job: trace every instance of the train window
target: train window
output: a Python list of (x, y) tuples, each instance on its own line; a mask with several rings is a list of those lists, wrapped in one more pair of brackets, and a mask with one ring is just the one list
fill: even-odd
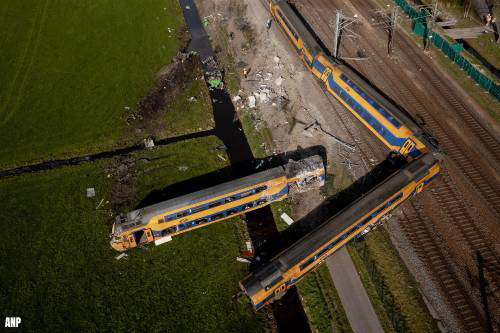
[(199, 207), (195, 207), (191, 209), (191, 212), (192, 214), (200, 212), (206, 209), (205, 206), (197, 206)]
[(226, 215), (228, 216), (238, 213), (238, 209), (231, 209), (226, 211)]
[(231, 196), (226, 198), (225, 197), (224, 202), (227, 203), (234, 201), (239, 199), (238, 198), (237, 196)]
[(179, 224), (178, 226), (178, 230), (181, 231), (185, 229), (186, 229), (186, 225), (184, 224)]
[(213, 215), (211, 216), (211, 220), (213, 221), (224, 217), (225, 214), (223, 212), (215, 215)]
[(299, 39), (297, 35), (291, 27), (287, 20), (285, 18), (282, 14), (280, 10), (277, 10), (278, 15), (284, 23), (287, 28), (296, 40), (298, 40)]
[(213, 202), (209, 204), (208, 203), (208, 208), (213, 208), (221, 205), (223, 203), (220, 201), (216, 201), (214, 202)]
[(256, 202), (257, 205), (261, 205), (267, 203), (267, 199), (265, 198), (263, 199), (261, 199)]
[(251, 202), (249, 203), (248, 203), (242, 206), (242, 210), (245, 210), (253, 207), (255, 205), (253, 204), (255, 203)]
[(172, 221), (178, 218), (177, 217), (175, 214), (170, 216), (167, 218), (167, 221)]
[(249, 190), (249, 191), (244, 192), (240, 194), (240, 198), (244, 198), (249, 196), (253, 194), (253, 190)]
[(179, 218), (184, 217), (189, 215), (189, 211), (185, 211), (183, 212), (177, 213), (177, 218)]
[(267, 188), (267, 186), (262, 186), (255, 189), (255, 194), (259, 193), (266, 190)]
[(282, 276), (280, 276), (274, 280), (265, 287), (266, 292), (267, 291), (282, 280), (283, 280)]
[(316, 259), (315, 257), (311, 257), (311, 258), (307, 260), (307, 261), (300, 265), (300, 270), (302, 270), (306, 268), (313, 263)]

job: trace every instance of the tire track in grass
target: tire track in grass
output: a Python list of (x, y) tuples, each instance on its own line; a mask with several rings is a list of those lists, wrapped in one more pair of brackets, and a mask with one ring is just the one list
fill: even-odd
[[(40, 43), (41, 32), (46, 18), (47, 8), (50, 1), (46, 0), (37, 13), (37, 17), (35, 21), (34, 26), (30, 34), (29, 40), (23, 54), (20, 68), (17, 72), (11, 86), (11, 89), (7, 96), (7, 101), (4, 106), (6, 113), (4, 117), (0, 122), (0, 126), (6, 124), (16, 112), (19, 106), (26, 84), (27, 79), (31, 71)], [(16, 83), (21, 75), (21, 80), (17, 90), (16, 87)], [(14, 99), (12, 107), (8, 107), (11, 103), (12, 99)]]

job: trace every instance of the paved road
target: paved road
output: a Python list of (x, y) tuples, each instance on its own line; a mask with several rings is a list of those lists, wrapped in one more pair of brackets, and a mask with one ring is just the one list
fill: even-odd
[(325, 261), (327, 265), (347, 316), (354, 333), (384, 333), (383, 329), (369, 299), (366, 291), (360, 279), (357, 271), (346, 248), (344, 246)]

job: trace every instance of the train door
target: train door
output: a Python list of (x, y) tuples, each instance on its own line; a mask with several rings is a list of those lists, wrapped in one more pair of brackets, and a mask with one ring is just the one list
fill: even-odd
[(144, 230), (140, 230), (133, 233), (133, 237), (131, 237), (134, 241), (134, 245), (139, 245), (148, 243), (154, 241), (154, 237), (152, 235), (151, 229), (142, 229)]
[(129, 247), (132, 248), (137, 246), (137, 244), (135, 240), (135, 238), (133, 234), (132, 234), (128, 235), (128, 237)]
[(409, 152), (414, 148), (416, 144), (410, 139), (408, 139), (403, 145), (400, 150), (400, 154), (404, 156), (408, 155)]
[(331, 73), (332, 72), (330, 68), (326, 68), (323, 73), (321, 77), (321, 80), (325, 82), (326, 82), (328, 77)]
[(286, 289), (286, 282), (279, 286), (279, 287), (274, 290), (274, 299), (277, 300), (281, 299), (285, 293)]

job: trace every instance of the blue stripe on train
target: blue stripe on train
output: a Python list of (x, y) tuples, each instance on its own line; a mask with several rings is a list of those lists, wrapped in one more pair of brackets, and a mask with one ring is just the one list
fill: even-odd
[(314, 68), (320, 72), (322, 75), (325, 69), (325, 65), (324, 67), (317, 59), (316, 62), (314, 64)]
[(340, 77), (347, 84), (353, 89), (368, 103), (375, 109), (377, 110), (380, 115), (390, 122), (397, 128), (399, 129), (401, 127), (401, 123), (397, 120), (370, 97), (360, 88), (356, 85), (353, 81), (349, 80), (345, 74), (341, 74)]
[[(378, 133), (388, 142), (393, 146), (402, 147), (405, 142), (406, 142), (407, 138), (401, 138), (397, 137), (385, 127), (372, 115), (364, 108), (351, 96), (335, 82), (332, 74), (329, 75), (327, 83), (331, 89), (355, 111), (359, 115)], [(414, 148), (410, 153), (410, 156), (415, 157), (419, 156), (421, 153), (418, 149)]]
[[(249, 203), (253, 204), (262, 199), (259, 199), (234, 207), (219, 212), (210, 216), (206, 216), (196, 220), (183, 223), (177, 225), (179, 231), (181, 231), (194, 227), (201, 225), (195, 221), (202, 219), (207, 219), (206, 223), (207, 222), (214, 222), (223, 218), (227, 217), (227, 212), (231, 210), (232, 211), (236, 210), (239, 213), (247, 209), (243, 209), (243, 207), (248, 205)], [(268, 203), (275, 201), (279, 199), (285, 195), (288, 194), (289, 190), (288, 186), (285, 186), (281, 191), (275, 194), (270, 197), (270, 201)], [(153, 231), (153, 235), (156, 237), (162, 237), (162, 231)], [(254, 208), (253, 206), (250, 208)]]

